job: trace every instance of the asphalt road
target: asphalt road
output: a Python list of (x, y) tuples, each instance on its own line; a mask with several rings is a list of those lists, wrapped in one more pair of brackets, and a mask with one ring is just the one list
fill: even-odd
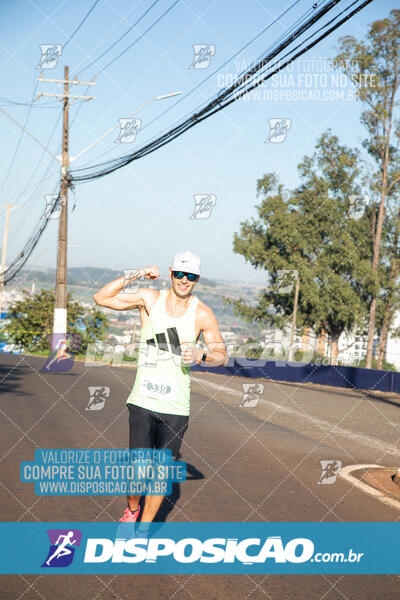
[[(321, 460), (341, 460), (343, 465), (376, 464), (392, 467), (400, 464), (400, 401), (394, 397), (374, 397), (364, 393), (322, 389), (266, 381), (257, 406), (250, 408), (239, 407), (242, 397), (242, 384), (251, 380), (196, 372), (192, 379), (192, 410), (191, 421), (182, 446), (182, 460), (187, 461), (192, 478), (177, 488), (173, 503), (165, 502), (159, 519), (189, 521), (398, 521), (400, 511), (366, 494), (339, 477), (333, 485), (319, 485)], [(125, 506), (122, 497), (37, 497), (32, 485), (19, 481), (20, 461), (32, 460), (35, 448), (123, 448), (128, 444), (128, 413), (125, 402), (134, 381), (134, 370), (119, 367), (86, 367), (79, 362), (66, 374), (40, 374), (44, 361), (38, 357), (2, 355), (0, 364), (1, 418), (0, 454), (2, 465), (0, 488), (2, 521), (117, 521)], [(400, 576), (251, 575), (203, 576), (199, 575), (125, 576), (24, 575), (1, 577), (1, 598), (5, 600), (71, 600), (149, 599), (154, 600), (262, 600), (342, 600), (393, 599), (398, 596)], [(89, 401), (88, 386), (109, 386), (110, 394), (102, 410), (85, 410)]]

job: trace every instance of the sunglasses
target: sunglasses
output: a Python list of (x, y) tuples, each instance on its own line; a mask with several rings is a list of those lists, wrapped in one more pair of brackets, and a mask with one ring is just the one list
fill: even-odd
[(186, 276), (189, 282), (194, 282), (198, 281), (199, 277), (199, 275), (193, 273), (189, 273), (180, 271), (174, 271), (172, 272), (175, 279), (181, 279), (185, 276)]

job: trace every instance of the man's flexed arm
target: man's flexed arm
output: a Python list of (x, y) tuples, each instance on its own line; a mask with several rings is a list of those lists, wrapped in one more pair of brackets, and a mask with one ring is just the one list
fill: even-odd
[[(198, 308), (196, 317), (196, 321), (198, 328), (203, 334), (204, 341), (207, 347), (206, 355), (207, 353), (206, 363), (210, 366), (223, 366), (227, 364), (229, 359), (226, 350), (225, 344), (220, 332), (217, 320), (213, 312), (209, 307), (203, 305)], [(203, 351), (189, 345), (182, 350), (182, 358), (184, 363), (196, 362), (200, 364)]]
[(227, 364), (229, 359), (226, 349), (225, 344), (220, 332), (217, 320), (212, 310), (208, 308), (208, 314), (204, 317), (203, 338), (208, 350), (207, 355), (206, 363), (212, 366), (223, 366)]
[(148, 290), (140, 288), (135, 292), (120, 293), (128, 281), (132, 282), (140, 277), (153, 280), (159, 278), (159, 272), (157, 266), (152, 266), (139, 270), (128, 279), (124, 276), (111, 282), (106, 285), (93, 295), (93, 299), (98, 305), (117, 310), (127, 310), (144, 306), (144, 295)]

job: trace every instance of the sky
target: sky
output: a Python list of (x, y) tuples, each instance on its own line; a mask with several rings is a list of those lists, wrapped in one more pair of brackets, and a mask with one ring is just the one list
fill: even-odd
[[(286, 189), (299, 185), (297, 166), (303, 156), (312, 154), (318, 137), (330, 127), (342, 143), (360, 148), (365, 131), (360, 123), (361, 104), (354, 100), (354, 87), (327, 62), (338, 52), (340, 36), (351, 35), (362, 40), (372, 22), (388, 15), (395, 2), (374, 1), (290, 67), (253, 93), (206, 120), (161, 149), (105, 177), (79, 185), (69, 193), (68, 237), (68, 267), (95, 266), (122, 270), (158, 264), (161, 276), (166, 277), (175, 251), (190, 249), (201, 256), (203, 275), (208, 278), (241, 281), (246, 285), (266, 282), (266, 272), (256, 270), (233, 251), (233, 237), (243, 221), (256, 217), (256, 183), (266, 172), (275, 172)], [(43, 70), (43, 78), (63, 79), (64, 64), (70, 67), (70, 76), (87, 83), (95, 76), (96, 86), (78, 85), (69, 93), (96, 96), (92, 101), (74, 103), (70, 108), (70, 154), (72, 158), (117, 124), (117, 128), (70, 165), (72, 170), (128, 154), (201, 106), (257, 58), (311, 8), (312, 2), (301, 0), (288, 2), (249, 0), (245, 3), (222, 0), (158, 0), (150, 10), (153, 1), (99, 0), (79, 30), (69, 39), (95, 1), (7, 0), (0, 6), (0, 106), (57, 156), (60, 152), (62, 124), (60, 103), (52, 97), (40, 97), (31, 109), (27, 106), (9, 106), (8, 100), (29, 104), (35, 93), (61, 93), (55, 82), (37, 82), (42, 44), (59, 44), (63, 48), (54, 68)], [(0, 111), (0, 240), (4, 231), (6, 201), (12, 203), (6, 262), (15, 259), (39, 221), (45, 205), (45, 195), (57, 192), (60, 165)], [(56, 267), (58, 220), (51, 220), (26, 268)], [(119, 136), (119, 120), (133, 114), (142, 121), (134, 141), (115, 143)], [(193, 45), (211, 45), (213, 54), (206, 68), (190, 68), (194, 57)], [(210, 195), (214, 203), (207, 219), (192, 218), (196, 196)], [(286, 130), (283, 141), (268, 141), (271, 124), (284, 119)], [(136, 109), (154, 97), (179, 90), (182, 96), (153, 101), (137, 113)], [(147, 14), (113, 49), (100, 56), (148, 10)], [(224, 66), (219, 68), (269, 24), (266, 32)], [(176, 101), (209, 77), (204, 83), (176, 105)], [(111, 65), (106, 65), (131, 44), (130, 48)], [(332, 11), (339, 12), (347, 0)], [(154, 27), (138, 39), (160, 17)]]

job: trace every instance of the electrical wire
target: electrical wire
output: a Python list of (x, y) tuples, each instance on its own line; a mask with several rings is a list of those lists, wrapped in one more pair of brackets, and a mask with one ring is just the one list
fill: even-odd
[[(171, 105), (155, 117), (140, 130), (142, 131), (148, 128), (152, 123), (157, 121), (165, 114), (171, 110), (188, 97), (221, 70), (225, 66), (251, 45), (255, 41), (289, 12), (296, 5), (300, 2), (300, 0), (296, 0), (272, 22), (258, 33), (247, 43), (243, 46), (221, 65), (209, 75)], [(313, 12), (315, 9), (311, 8), (290, 27), (288, 31), (290, 31), (300, 22), (305, 19), (308, 14)], [(112, 152), (119, 149), (116, 147), (107, 150), (96, 157), (93, 161), (98, 161), (99, 159)], [(193, 112), (188, 112), (184, 118), (188, 117)], [(171, 127), (177, 124), (181, 119), (174, 123)], [(83, 165), (84, 168), (87, 165)], [(284, 34), (280, 37), (282, 38)]]
[(85, 16), (81, 21), (74, 31), (63, 45), (64, 50), (65, 48), (73, 38), (87, 19), (90, 15), (100, 0), (96, 0)]
[[(32, 110), (32, 106), (29, 106), (29, 109), (25, 118), (25, 121), (16, 146), (9, 168), (1, 186), (1, 190), (3, 190), (7, 182), (13, 167), (17, 155), (20, 148), (21, 144), (27, 124)], [(34, 98), (35, 98), (38, 86), (38, 82), (36, 79), (32, 96), (32, 102)]]
[[(58, 195), (51, 206), (50, 211), (47, 206), (42, 215), (39, 225), (28, 240), (23, 250), (9, 267), (3, 271), (3, 285), (9, 283), (17, 274), (28, 260), (33, 251), (40, 239), (58, 203), (60, 196)], [(31, 103), (27, 104), (29, 108), (21, 134), (7, 174), (3, 182), (1, 189), (3, 189), (12, 169), (16, 157), (21, 144), (22, 138), (33, 106), (33, 102), (36, 95), (38, 85), (38, 81), (36, 81)], [(64, 49), (70, 42), (77, 33), (98, 4), (99, 0), (95, 0), (88, 12), (75, 29), (64, 44)], [(55, 127), (48, 141), (50, 141), (54, 134), (56, 127)], [(43, 154), (39, 160), (38, 167), (43, 159)], [(38, 182), (36, 189), (45, 178)], [(10, 101), (15, 105), (21, 104)], [(28, 187), (26, 186), (23, 194)]]
[(7, 102), (7, 104), (0, 104), (0, 106), (22, 106), (36, 108), (59, 108), (60, 106), (59, 102), (50, 101), (41, 103), (40, 105), (34, 102), (18, 102), (7, 98), (1, 97), (0, 96), (0, 100), (4, 102)]
[(299, 44), (293, 48), (287, 53), (279, 58), (274, 64), (268, 65), (266, 70), (260, 72), (257, 76), (260, 77), (266, 73), (269, 70), (273, 68), (282, 61), (293, 53), (304, 44), (318, 33), (327, 27), (332, 23), (339, 18), (340, 15), (348, 11), (353, 6), (360, 0), (354, 0), (349, 6), (345, 8), (337, 15), (336, 15), (329, 21), (323, 25), (309, 36), (306, 38)]
[(61, 195), (55, 196), (55, 198), (50, 208), (46, 207), (41, 216), (39, 224), (37, 228), (28, 240), (22, 251), (12, 263), (3, 271), (4, 285), (8, 284), (15, 277), (25, 264), (33, 252), (46, 228), (51, 217), (57, 207)]
[(135, 27), (139, 24), (139, 23), (151, 10), (160, 0), (155, 0), (147, 10), (136, 20), (134, 24), (129, 27), (118, 39), (101, 54), (80, 71), (79, 70), (79, 74), (81, 74), (90, 67), (94, 64), (97, 64), (99, 60), (105, 56), (109, 52)]
[[(37, 172), (47, 151), (43, 150), (38, 162), (34, 168), (32, 174), (27, 183), (23, 191), (19, 195), (20, 198), (25, 194), (28, 188), (30, 182), (34, 176)], [(57, 129), (62, 116), (62, 112), (61, 110), (56, 121), (53, 129), (50, 135), (46, 144), (46, 148), (49, 146), (55, 133)], [(43, 176), (38, 183), (34, 185), (34, 190), (25, 203), (29, 202), (36, 192), (39, 185), (48, 177)], [(46, 174), (53, 163), (52, 159), (48, 168), (46, 168), (45, 172)]]
[[(256, 61), (250, 68), (229, 87), (220, 92), (200, 110), (187, 119), (183, 121), (177, 126), (169, 130), (148, 144), (143, 146), (133, 153), (90, 167), (80, 169), (72, 173), (72, 181), (77, 182), (88, 181), (95, 178), (102, 177), (154, 151), (180, 136), (187, 130), (238, 99), (268, 78), (286, 66), (293, 58), (282, 65), (274, 71), (260, 79), (257, 84), (252, 84), (252, 79), (258, 72), (279, 55), (282, 51), (339, 3), (342, 0), (331, 0), (318, 10), (304, 23), (287, 36), (260, 60)], [(373, 0), (367, 0), (335, 25), (325, 34), (318, 39), (319, 41)], [(295, 57), (299, 56), (316, 44), (312, 43), (298, 52)], [(342, 10), (338, 17), (346, 11)]]
[(156, 25), (176, 6), (180, 0), (175, 0), (175, 2), (157, 19), (137, 38), (128, 46), (122, 51), (112, 60), (103, 67), (97, 74), (98, 76), (103, 72), (110, 66), (113, 64), (131, 48), (139, 41)]
[[(294, 40), (308, 29), (341, 0), (332, 0), (315, 15), (299, 28), (272, 51), (257, 62), (240, 77), (237, 82), (222, 91), (200, 111), (196, 113), (173, 129), (158, 137), (153, 142), (142, 147), (132, 154), (105, 163), (106, 169), (97, 172), (92, 170), (103, 166), (102, 164), (78, 170), (78, 175), (71, 178), (73, 182), (89, 180), (104, 176), (154, 151), (180, 136), (187, 130), (213, 115), (251, 91), (316, 45), (372, 1), (366, 0), (357, 6), (349, 13), (304, 47), (301, 47), (317, 33), (326, 28), (352, 7), (359, 0), (354, 0), (352, 4), (341, 11), (337, 16), (326, 23), (285, 55), (293, 54), (298, 48), (298, 52), (277, 66), (276, 62), (269, 66), (267, 73), (255, 80), (253, 76), (265, 66)], [(5, 272), (5, 283), (9, 282), (19, 271), (26, 262), (36, 246), (57, 204), (58, 196), (49, 212), (41, 217), (42, 222), (28, 241), (23, 251)], [(92, 171), (79, 176), (79, 171)]]

